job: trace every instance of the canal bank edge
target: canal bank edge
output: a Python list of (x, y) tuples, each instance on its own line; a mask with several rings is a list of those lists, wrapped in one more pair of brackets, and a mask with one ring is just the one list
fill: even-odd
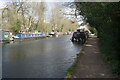
[[(95, 36), (94, 36), (90, 38), (89, 39), (86, 44), (84, 44), (82, 49), (80, 53), (79, 52), (80, 56), (78, 56), (72, 66), (69, 68), (67, 73), (66, 74), (65, 78), (113, 78), (117, 79), (120, 77), (118, 77), (112, 73), (112, 69), (110, 65), (104, 60), (102, 54), (101, 55), (101, 50), (99, 48), (98, 38)], [(76, 72), (76, 68), (78, 68), (78, 64), (81, 62), (82, 60), (84, 64), (84, 67), (81, 63), (81, 67), (79, 64), (79, 68), (80, 66), (81, 68), (80, 70)], [(85, 67), (85, 65), (89, 65), (89, 67)], [(94, 63), (90, 65), (89, 63), (93, 62), (91, 63)], [(87, 58), (87, 62), (86, 60), (85, 58)], [(87, 56), (87, 57), (85, 56), (86, 54)], [(89, 50), (87, 49), (90, 48)], [(83, 71), (83, 75), (82, 73)], [(77, 73), (77, 77), (76, 75)], [(96, 51), (93, 51), (94, 50)], [(86, 61), (83, 61), (84, 60)], [(98, 68), (95, 68), (96, 67)]]
[(87, 43), (87, 40), (86, 42), (82, 47), (82, 48), (78, 54), (76, 54), (76, 57), (72, 65), (68, 68), (66, 73), (65, 78), (76, 78), (72, 75), (74, 74), (74, 69), (75, 69), (79, 59), (83, 54), (84, 52), (84, 48)]

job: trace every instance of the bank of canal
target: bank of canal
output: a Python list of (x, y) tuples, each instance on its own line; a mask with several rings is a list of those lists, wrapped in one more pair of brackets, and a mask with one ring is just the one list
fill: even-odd
[(100, 49), (99, 40), (96, 36), (91, 36), (87, 42), (83, 47), (80, 53), (76, 59), (76, 60), (70, 68), (68, 68), (68, 71), (66, 75), (67, 78), (106, 78), (110, 79), (113, 78), (114, 80), (118, 80), (118, 78), (119, 76), (112, 73), (112, 68), (104, 59), (102, 55), (103, 55), (103, 54)]
[(11, 44), (3, 44), (2, 47), (2, 67), (3, 65), (2, 73), (2, 77), (5, 78), (64, 78), (65, 74), (66, 74), (67, 70), (73, 63), (76, 57), (76, 54), (79, 53), (80, 50), (82, 46), (79, 44), (74, 44), (70, 41), (71, 35), (67, 35), (56, 38), (45, 38), (37, 40), (31, 41), (20, 42), (16, 42)]

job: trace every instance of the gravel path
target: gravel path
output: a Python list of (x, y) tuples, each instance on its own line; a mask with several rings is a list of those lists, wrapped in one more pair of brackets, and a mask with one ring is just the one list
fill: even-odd
[(89, 39), (85, 45), (85, 46), (82, 52), (80, 57), (78, 58), (76, 67), (74, 71), (73, 70), (74, 74), (72, 77), (75, 78), (114, 78), (114, 74), (113, 76), (112, 71), (110, 65), (105, 61), (104, 60), (102, 57), (102, 54), (100, 53), (98, 41), (100, 40), (96, 37), (93, 37), (89, 38)]

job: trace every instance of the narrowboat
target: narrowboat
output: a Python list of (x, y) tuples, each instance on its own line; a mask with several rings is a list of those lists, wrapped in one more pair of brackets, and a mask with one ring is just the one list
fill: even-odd
[(45, 35), (45, 33), (16, 33), (15, 37), (18, 38), (25, 38), (38, 37), (44, 37)]
[(4, 30), (0, 29), (0, 42), (8, 42), (14, 39), (12, 37), (12, 32), (11, 32), (8, 30)]

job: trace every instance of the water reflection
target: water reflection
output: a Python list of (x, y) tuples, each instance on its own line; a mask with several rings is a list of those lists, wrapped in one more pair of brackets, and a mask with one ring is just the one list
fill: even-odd
[(18, 42), (11, 44), (6, 44), (2, 46), (3, 48), (3, 77), (6, 78), (63, 78), (65, 74), (67, 69), (73, 62), (76, 55), (80, 50), (81, 46), (78, 44), (73, 44), (70, 40), (70, 35), (66, 36), (65, 36), (57, 38), (53, 38), (43, 39), (33, 41), (19, 42), (18, 44)]

